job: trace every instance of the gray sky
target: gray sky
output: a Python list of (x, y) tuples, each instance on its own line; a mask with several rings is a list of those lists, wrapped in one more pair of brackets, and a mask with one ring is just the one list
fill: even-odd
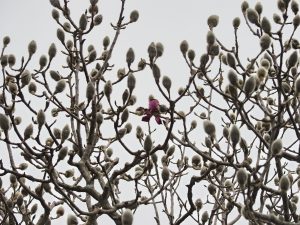
[[(136, 59), (147, 58), (147, 47), (152, 42), (162, 42), (165, 48), (164, 56), (158, 62), (161, 68), (163, 75), (167, 74), (171, 77), (175, 90), (187, 81), (189, 72), (179, 50), (179, 43), (185, 38), (196, 52), (198, 61), (200, 55), (206, 51), (207, 17), (214, 13), (220, 16), (219, 26), (215, 30), (216, 36), (230, 48), (234, 42), (233, 36), (232, 19), (238, 15), (241, 19), (241, 27), (239, 33), (243, 54), (253, 57), (259, 47), (257, 41), (253, 41), (251, 33), (246, 28), (240, 8), (241, 0), (127, 0), (125, 11), (125, 15), (129, 16), (130, 12), (136, 8), (140, 14), (138, 22), (131, 25), (122, 33), (113, 55), (112, 62), (116, 65), (116, 69), (126, 66), (125, 55), (127, 50), (130, 46), (135, 50)], [(37, 41), (38, 49), (35, 59), (38, 63), (39, 56), (47, 53), (49, 45), (54, 41), (60, 49), (56, 36), (57, 25), (51, 16), (52, 8), (48, 0), (1, 0), (0, 14), (1, 40), (6, 35), (11, 36), (11, 42), (6, 53), (14, 53), (19, 61), (22, 55), (27, 56), (27, 45), (33, 39)], [(102, 25), (95, 28), (87, 42), (93, 44), (100, 49), (102, 45), (102, 40), (105, 35), (112, 37), (113, 31), (110, 26), (110, 22), (115, 23), (118, 17), (120, 0), (99, 0), (100, 4), (99, 10), (104, 19)], [(137, 78), (137, 90), (136, 94), (141, 97), (137, 100), (141, 102), (156, 90), (151, 72), (147, 70)], [(89, 0), (71, 0), (72, 11), (71, 15), (76, 22), (89, 4)], [(148, 213), (139, 209), (134, 224), (136, 225), (147, 220), (146, 224), (154, 224), (152, 210)], [(264, 9), (263, 14), (268, 16), (271, 20), (276, 4), (269, 0), (263, 0)], [(56, 60), (53, 65), (62, 65), (60, 61)], [(250, 1), (250, 7), (254, 7), (255, 1)]]

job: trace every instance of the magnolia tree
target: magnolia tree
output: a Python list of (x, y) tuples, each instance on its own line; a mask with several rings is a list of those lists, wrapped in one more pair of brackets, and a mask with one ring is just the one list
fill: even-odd
[[(40, 57), (39, 64), (32, 69), (28, 65), (34, 59), (37, 46), (35, 40), (28, 44), (28, 53), (19, 60), (6, 51), (11, 39), (4, 36), (1, 57), (1, 68), (2, 72), (0, 102), (1, 153), (0, 170), (0, 222), (11, 225), (20, 224), (34, 225), (54, 224), (62, 218), (69, 225), (98, 225), (107, 215), (116, 225), (128, 225), (141, 223), (136, 219), (139, 209), (152, 214), (153, 220), (147, 224), (242, 224), (300, 224), (298, 204), (300, 181), (300, 122), (299, 101), (300, 87), (297, 30), (300, 23), (299, 6), (296, 0), (277, 0), (278, 10), (271, 20), (263, 15), (263, 6), (258, 1), (252, 9), (245, 0), (241, 8), (246, 26), (260, 47), (254, 56), (243, 57), (240, 53), (239, 38), (240, 18), (233, 18), (234, 46), (227, 46), (213, 33), (218, 24), (218, 16), (213, 15), (208, 18), (207, 47), (204, 52), (196, 52), (189, 48), (188, 41), (182, 41), (179, 47), (189, 75), (188, 82), (177, 91), (173, 91), (171, 78), (161, 75), (164, 66), (159, 63), (165, 49), (161, 43), (150, 43), (147, 55), (137, 63), (134, 51), (129, 45), (126, 57), (127, 68), (119, 68), (110, 60), (121, 32), (139, 19), (138, 11), (133, 10), (128, 18), (124, 14), (125, 0), (121, 0), (118, 21), (111, 25), (115, 32), (113, 37), (104, 36), (101, 51), (85, 42), (96, 26), (101, 26), (102, 17), (98, 10), (98, 0), (90, 0), (90, 7), (77, 19), (71, 17), (68, 1), (50, 0), (52, 7), (52, 16), (58, 25), (57, 34), (60, 45), (51, 44), (48, 53)], [(136, 80), (143, 70), (151, 74), (157, 91), (146, 100), (144, 105), (137, 105)], [(65, 62), (58, 68), (52, 64), (54, 57), (66, 58)], [(200, 60), (195, 60), (198, 53)]]

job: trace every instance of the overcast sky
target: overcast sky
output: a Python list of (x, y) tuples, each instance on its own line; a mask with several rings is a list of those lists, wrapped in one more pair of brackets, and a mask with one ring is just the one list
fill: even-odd
[[(216, 14), (220, 16), (219, 26), (215, 30), (216, 36), (230, 48), (234, 42), (232, 19), (238, 15), (241, 19), (242, 23), (239, 33), (242, 50), (246, 60), (246, 55), (252, 56), (257, 52), (258, 46), (257, 41), (253, 41), (251, 33), (246, 28), (240, 8), (242, 0), (131, 0), (127, 0), (125, 11), (125, 15), (129, 16), (130, 12), (135, 9), (139, 11), (140, 15), (138, 22), (131, 25), (124, 31), (122, 31), (121, 35), (112, 59), (117, 68), (126, 66), (125, 55), (128, 48), (132, 47), (135, 51), (137, 59), (142, 58), (147, 58), (147, 47), (152, 41), (156, 42), (161, 41), (166, 49), (163, 58), (158, 61), (163, 73), (169, 75), (172, 79), (174, 86), (178, 87), (184, 83), (187, 79), (188, 69), (186, 66), (179, 50), (179, 43), (185, 39), (189, 42), (190, 46), (195, 50), (198, 57), (206, 51), (206, 34), (208, 30), (207, 21), (207, 17), (212, 14)], [(57, 26), (51, 15), (52, 8), (48, 0), (1, 0), (0, 9), (0, 25), (1, 29), (0, 36), (1, 40), (6, 34), (12, 38), (7, 53), (14, 53), (19, 60), (22, 55), (27, 56), (27, 45), (32, 40), (36, 40), (38, 47), (38, 51), (36, 55), (36, 60), (43, 54), (47, 54), (49, 45), (53, 42), (57, 43), (57, 47), (60, 48), (56, 36), (56, 32)], [(100, 49), (102, 44), (103, 37), (107, 35), (112, 37), (113, 31), (110, 26), (110, 22), (115, 23), (117, 20), (120, 7), (120, 0), (99, 0), (99, 6), (100, 12), (103, 16), (103, 24), (95, 29), (89, 38), (87, 45), (91, 43)], [(138, 79), (137, 90), (137, 94), (144, 97), (144, 98), (155, 91), (154, 81), (149, 70), (145, 72), (145, 77)], [(89, 5), (89, 0), (70, 0), (72, 8), (71, 15), (75, 21), (79, 21), (79, 17)], [(263, 0), (264, 9), (263, 14), (268, 16), (272, 20), (272, 15), (276, 6), (276, 1)], [(140, 224), (142, 220), (149, 219), (146, 224), (154, 224), (153, 214), (148, 215), (139, 211), (140, 213), (135, 220), (134, 225)], [(254, 7), (256, 1), (250, 0), (250, 7)], [(54, 64), (61, 65), (57, 60)]]

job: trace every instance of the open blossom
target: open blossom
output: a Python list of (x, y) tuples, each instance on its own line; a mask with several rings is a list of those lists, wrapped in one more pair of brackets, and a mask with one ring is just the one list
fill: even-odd
[(150, 99), (149, 102), (148, 109), (145, 109), (144, 114), (143, 118), (142, 116), (142, 121), (149, 122), (152, 116), (154, 116), (156, 121), (158, 124), (162, 124), (162, 122), (160, 116), (160, 112), (159, 107), (160, 109), (159, 101), (156, 99)]

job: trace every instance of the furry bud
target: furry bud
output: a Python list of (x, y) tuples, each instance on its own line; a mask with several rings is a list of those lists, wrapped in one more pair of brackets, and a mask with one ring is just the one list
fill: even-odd
[(170, 176), (170, 172), (167, 166), (163, 166), (163, 168), (161, 174), (162, 179), (164, 183), (169, 180)]
[(195, 56), (195, 51), (193, 49), (189, 49), (187, 55), (188, 53), (188, 57), (191, 62), (194, 60)]
[(184, 56), (187, 52), (189, 47), (189, 46), (187, 41), (185, 40), (183, 40), (180, 45), (180, 50)]
[(136, 83), (136, 81), (135, 76), (131, 73), (129, 73), (128, 76), (127, 82), (127, 86), (130, 92), (132, 92), (135, 87)]
[(263, 30), (265, 33), (270, 34), (271, 32), (271, 24), (269, 20), (268, 21), (267, 17), (263, 17), (261, 21), (261, 26)]
[(208, 31), (206, 38), (207, 44), (209, 45), (213, 45), (216, 39), (214, 33), (212, 31)]
[(139, 70), (143, 70), (146, 66), (146, 61), (143, 59), (141, 59), (138, 64), (138, 68)]
[(287, 175), (283, 175), (280, 179), (279, 184), (280, 190), (283, 192), (287, 192), (290, 188), (290, 181)]
[(296, 49), (290, 56), (288, 59), (288, 68), (294, 67), (298, 62), (298, 52)]
[(96, 50), (92, 50), (89, 54), (88, 58), (88, 62), (90, 63), (95, 61), (97, 57), (97, 53)]
[(5, 36), (3, 39), (3, 44), (5, 48), (10, 42), (10, 37), (9, 36)]
[(39, 64), (41, 69), (44, 68), (47, 64), (47, 57), (44, 55), (42, 55), (39, 60)]
[(64, 31), (60, 28), (58, 28), (57, 31), (57, 37), (63, 44), (65, 41), (65, 35)]
[(241, 9), (244, 14), (249, 7), (249, 5), (247, 1), (243, 1), (241, 5)]
[(145, 150), (148, 155), (152, 149), (153, 145), (152, 140), (150, 135), (147, 135), (144, 142), (144, 150)]
[(267, 70), (268, 71), (270, 67), (270, 62), (266, 59), (262, 59), (260, 63), (261, 66), (265, 68), (265, 70)]
[(122, 123), (126, 122), (128, 120), (129, 116), (129, 110), (127, 108), (122, 112), (121, 119)]
[(22, 136), (24, 136), (24, 140), (26, 140), (30, 138), (32, 136), (33, 132), (33, 124), (29, 124), (25, 129), (24, 131), (24, 135)]
[(50, 60), (56, 56), (57, 51), (56, 47), (54, 43), (52, 43), (49, 48), (48, 52), (49, 58)]
[(166, 153), (167, 156), (169, 157), (173, 155), (175, 151), (175, 145), (173, 145), (169, 147)]
[(110, 96), (112, 92), (112, 85), (111, 81), (107, 81), (104, 86), (104, 93), (107, 98), (110, 98)]
[(232, 24), (235, 29), (237, 29), (240, 25), (240, 19), (241, 18), (237, 17), (233, 19)]
[(296, 15), (298, 13), (299, 9), (299, 5), (297, 1), (296, 0), (292, 0), (291, 4), (291, 8), (294, 14)]
[(16, 61), (16, 57), (12, 54), (8, 55), (8, 56), (7, 60), (10, 67), (14, 66)]
[(50, 4), (54, 7), (59, 8), (61, 8), (59, 0), (50, 0)]
[(133, 214), (131, 210), (129, 209), (125, 209), (122, 214), (121, 217), (121, 219), (122, 225), (132, 225), (133, 221)]
[(107, 36), (105, 36), (102, 43), (105, 50), (106, 50), (110, 43), (110, 38)]
[(7, 116), (1, 113), (0, 114), (0, 128), (5, 132), (7, 132), (9, 130), (10, 126), (9, 120)]
[(227, 64), (231, 67), (235, 69), (236, 67), (236, 61), (234, 56), (232, 55), (234, 54), (228, 53), (227, 54)]
[(208, 187), (208, 191), (211, 195), (215, 195), (216, 193), (216, 186), (212, 184), (209, 184)]
[(70, 132), (70, 128), (68, 124), (67, 124), (63, 127), (61, 137), (62, 142), (63, 142), (69, 137), (71, 130)]
[(258, 23), (259, 16), (256, 10), (249, 8), (246, 10), (246, 13), (248, 20), (252, 23), (257, 25)]
[(87, 97), (88, 101), (91, 101), (94, 96), (96, 92), (95, 87), (93, 83), (93, 82), (90, 81), (87, 85), (86, 92), (86, 99)]
[(249, 77), (246, 81), (244, 85), (244, 91), (246, 96), (248, 97), (252, 94), (256, 87), (256, 77), (253, 75)]
[(151, 62), (157, 55), (157, 52), (156, 47), (154, 42), (150, 42), (152, 43), (148, 46), (148, 54)]
[(68, 152), (68, 147), (66, 146), (64, 147), (62, 147), (59, 152), (58, 155), (58, 160), (61, 161), (62, 160), (67, 156)]
[(46, 118), (44, 111), (41, 109), (40, 109), (37, 114), (37, 122), (40, 128), (42, 125), (44, 125)]
[(61, 79), (57, 82), (54, 93), (57, 94), (55, 93), (60, 93), (64, 91), (66, 86), (66, 81), (63, 79)]
[(211, 28), (213, 28), (217, 26), (219, 21), (219, 16), (217, 15), (212, 15), (208, 17), (207, 22), (208, 26)]
[(37, 48), (36, 42), (33, 40), (29, 43), (28, 48), (29, 56), (31, 56), (36, 52)]
[(300, 15), (296, 14), (298, 15), (295, 15), (294, 19), (293, 17), (293, 22), (294, 28), (297, 28), (299, 26), (300, 22)]
[(239, 168), (236, 174), (238, 184), (239, 184), (242, 189), (244, 188), (247, 182), (248, 176), (247, 171), (243, 168)]
[(57, 21), (58, 21), (60, 14), (59, 16), (59, 11), (55, 9), (53, 9), (52, 12), (52, 18), (56, 20)]
[(1, 58), (1, 66), (4, 67), (8, 65), (8, 56), (7, 55), (3, 55)]
[(103, 19), (102, 15), (98, 14), (100, 15), (96, 15), (94, 18), (94, 23), (96, 26), (101, 24)]
[(87, 27), (87, 22), (88, 24), (87, 18), (85, 14), (82, 14), (79, 21), (79, 27), (83, 32)]
[(21, 79), (22, 86), (25, 86), (29, 84), (31, 80), (31, 76), (32, 77), (30, 72), (28, 71), (30, 70), (24, 70), (21, 75), (20, 77)]
[(103, 119), (103, 116), (101, 112), (97, 112), (96, 115), (96, 122), (101, 125), (103, 121), (104, 117)]
[(263, 51), (264, 50), (265, 50), (269, 48), (271, 44), (271, 39), (269, 35), (267, 34), (265, 34), (261, 36), (260, 41), (260, 45)]
[(283, 146), (282, 144), (282, 140), (281, 139), (278, 139), (274, 140), (271, 146), (271, 151), (273, 155), (275, 155), (279, 154), (282, 150)]
[(156, 82), (157, 81), (159, 80), (161, 75), (159, 67), (155, 64), (154, 64), (152, 68), (152, 72)]
[(267, 70), (263, 67), (259, 67), (257, 71), (257, 76), (260, 81), (262, 81), (266, 78), (267, 74)]
[(281, 19), (279, 15), (275, 13), (273, 15), (273, 21), (278, 24), (282, 23), (281, 22)]
[(209, 215), (207, 211), (205, 211), (202, 213), (201, 220), (204, 225), (208, 220), (209, 218)]
[(130, 22), (136, 22), (138, 20), (139, 16), (139, 12), (137, 10), (133, 10), (130, 14)]
[(65, 211), (63, 207), (64, 206), (59, 206), (57, 210), (56, 209), (56, 213), (57, 217), (59, 217), (63, 216)]
[(235, 149), (235, 146), (239, 143), (240, 139), (240, 132), (238, 127), (236, 126), (238, 125), (233, 124), (230, 129), (230, 133), (229, 133), (231, 141), (232, 144)]
[(194, 155), (191, 160), (192, 160), (192, 165), (195, 166), (199, 166), (200, 162), (201, 164), (201, 159), (199, 155)]
[(171, 79), (167, 76), (163, 76), (162, 81), (163, 86), (165, 87), (168, 92), (169, 92), (171, 87), (172, 83)]
[(200, 200), (202, 199), (197, 199), (194, 204), (196, 208), (197, 211), (199, 212), (201, 209), (203, 205), (202, 201)]
[(157, 42), (155, 46), (156, 48), (157, 57), (161, 57), (162, 56), (164, 51), (164, 47), (162, 43), (160, 42), (158, 42), (158, 44)]
[(296, 79), (294, 87), (295, 95), (298, 96), (299, 96), (300, 92), (300, 76)]
[(129, 48), (126, 55), (126, 61), (129, 67), (134, 61), (135, 59), (135, 54), (132, 48)]
[(231, 69), (230, 71), (229, 69), (228, 75), (228, 79), (231, 85), (232, 84), (233, 86), (237, 86), (238, 84), (238, 77), (235, 71)]
[(78, 221), (76, 216), (74, 215), (69, 214), (67, 218), (67, 225), (78, 225)]
[(256, 12), (260, 15), (261, 14), (263, 10), (263, 6), (262, 6), (261, 2), (257, 2), (255, 6), (255, 8)]
[(210, 120), (204, 120), (203, 123), (204, 131), (210, 136), (214, 136), (216, 131), (215, 126)]
[(52, 79), (56, 81), (62, 80), (61, 79), (61, 77), (58, 73), (58, 72), (51, 70), (49, 72)]

